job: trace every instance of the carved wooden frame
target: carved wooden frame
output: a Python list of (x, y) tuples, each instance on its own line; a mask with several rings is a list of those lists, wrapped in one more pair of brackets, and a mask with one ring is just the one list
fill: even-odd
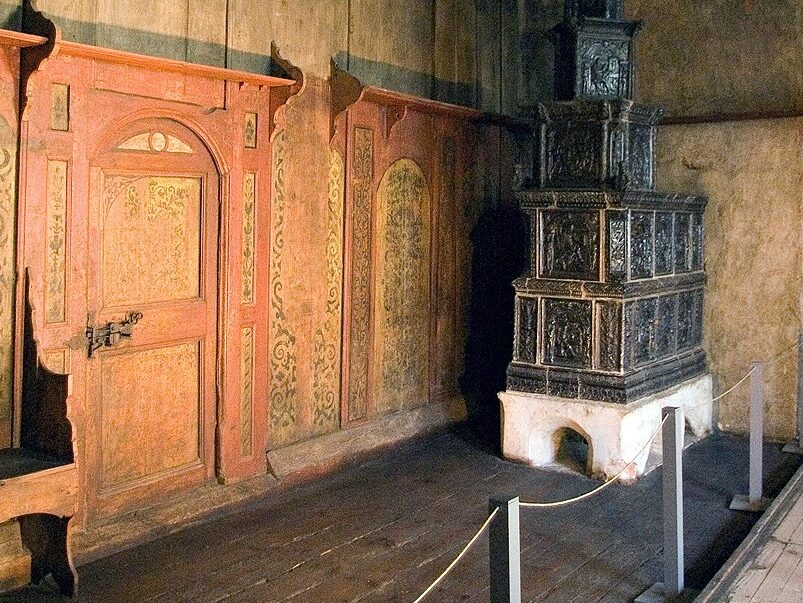
[[(56, 325), (35, 324), (35, 335), (45, 349), (64, 348), (86, 325), (85, 270), (82, 266), (87, 250), (84, 234), (88, 218), (84, 204), (88, 197), (89, 169), (95, 155), (108, 146), (120, 128), (142, 119), (159, 118), (180, 123), (200, 139), (216, 166), (220, 183), (217, 260), (219, 264), (216, 380), (217, 400), (214, 461), (214, 473), (218, 480), (231, 482), (267, 471), (264, 449), (267, 438), (267, 367), (259, 364), (267, 361), (268, 335), (267, 331), (268, 245), (271, 189), (270, 152), (277, 111), (295, 90), (292, 80), (171, 61), (61, 41), (57, 30), (48, 38), (33, 38), (41, 45), (22, 55), (24, 100), (20, 134), (21, 143), (17, 269), (31, 267), (33, 297), (40, 300), (43, 290), (41, 231), (42, 178), (48, 157), (64, 157), (72, 163), (69, 191), (75, 201), (69, 231), (72, 237), (68, 271), (73, 281), (67, 292), (71, 308), (66, 323)], [(243, 177), (248, 172), (256, 175), (254, 303), (241, 303), (242, 260), (241, 249)], [(243, 327), (254, 326), (254, 361), (251, 411), (253, 415), (250, 452), (241, 446), (240, 427), (241, 363), (239, 353)], [(77, 412), (77, 462), (81, 476), (80, 520), (85, 521), (98, 513), (90, 496), (94, 458), (87, 446), (88, 417)], [(50, 130), (50, 81), (70, 85), (70, 126), (68, 131)], [(76, 382), (76, 407), (82, 409), (87, 358), (79, 351), (72, 351), (71, 371)], [(257, 148), (245, 148), (244, 129), (246, 113), (257, 113)], [(21, 383), (16, 375), (15, 404), (19, 407)], [(17, 286), (17, 307), (22, 290)]]
[[(429, 234), (430, 278), (429, 289), (428, 394), (426, 402), (447, 402), (450, 397), (458, 395), (455, 378), (451, 391), (437, 380), (443, 359), (444, 341), (450, 337), (454, 344), (461, 339), (460, 326), (462, 318), (461, 285), (458, 278), (452, 278), (449, 290), (444, 290), (448, 281), (443, 274), (440, 226), (442, 220), (455, 220), (458, 205), (465, 202), (464, 190), (456, 190), (449, 196), (453, 207), (444, 207), (442, 196), (444, 186), (461, 180), (460, 175), (468, 173), (471, 160), (468, 150), (476, 136), (475, 123), (484, 117), (476, 110), (418, 98), (373, 87), (366, 87), (346, 73), (335, 69), (333, 75), (332, 145), (346, 156), (344, 262), (341, 412), (341, 424), (345, 428), (361, 424), (377, 415), (373, 387), (374, 357), (370, 350), (374, 337), (377, 250), (376, 237), (377, 190), (386, 170), (399, 158), (411, 158), (421, 169), (427, 181), (430, 199)], [(373, 166), (370, 190), (371, 210), (370, 292), (367, 340), (369, 346), (366, 371), (366, 409), (360, 413), (351, 413), (350, 382), (353, 377), (351, 323), (356, 302), (353, 298), (355, 184), (354, 179), (354, 153), (358, 128), (368, 128), (373, 134)], [(454, 232), (452, 239), (453, 249), (445, 255), (453, 270), (457, 270), (458, 250), (468, 233)], [(453, 176), (444, 174), (444, 145), (453, 142)], [(447, 310), (445, 319), (438, 314), (441, 309)], [(456, 362), (453, 357), (449, 362), (454, 371)], [(448, 349), (450, 355), (456, 355), (455, 349)]]

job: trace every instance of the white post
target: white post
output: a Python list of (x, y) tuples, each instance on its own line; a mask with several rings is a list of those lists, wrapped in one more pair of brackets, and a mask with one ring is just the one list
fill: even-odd
[(797, 398), (797, 440), (787, 444), (783, 449), (783, 452), (803, 455), (803, 329), (799, 335), (798, 339), (797, 354), (798, 361)]
[(521, 603), (519, 501), (518, 497), (491, 499), (489, 503), (490, 513), (498, 508), (498, 514), (491, 523), (489, 531), (490, 594), (490, 603)]
[(763, 497), (763, 443), (764, 399), (763, 393), (764, 383), (764, 363), (754, 363), (750, 380), (750, 444), (749, 467), (749, 496), (735, 495), (730, 504), (730, 509), (743, 511), (758, 512), (765, 511), (772, 500)]
[(682, 454), (684, 437), (684, 416), (681, 408), (667, 407), (662, 410), (662, 417), (666, 418), (662, 428), (663, 468), (663, 525), (664, 547), (664, 581), (655, 584), (635, 599), (635, 603), (660, 603), (673, 600), (684, 591), (684, 562)]

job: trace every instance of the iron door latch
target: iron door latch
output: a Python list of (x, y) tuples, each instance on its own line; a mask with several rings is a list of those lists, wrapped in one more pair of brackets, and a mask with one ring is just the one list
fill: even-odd
[(114, 347), (119, 344), (122, 339), (130, 339), (133, 334), (133, 326), (139, 322), (143, 316), (141, 312), (133, 311), (128, 313), (123, 321), (115, 322), (109, 322), (102, 326), (93, 326), (93, 315), (88, 315), (85, 336), (76, 338), (83, 341), (79, 342), (86, 346), (88, 357), (91, 358), (94, 352), (103, 347)]

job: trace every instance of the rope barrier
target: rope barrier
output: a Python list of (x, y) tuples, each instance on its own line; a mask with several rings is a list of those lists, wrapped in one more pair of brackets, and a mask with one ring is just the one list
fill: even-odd
[[(730, 388), (712, 399), (711, 402), (714, 402), (724, 397), (733, 391), (746, 380), (750, 377), (755, 370), (755, 365), (738, 381)], [(788, 356), (799, 347), (799, 343), (796, 343), (787, 348), (777, 355), (762, 363), (767, 366)]]
[(500, 509), (497, 507), (489, 516), (474, 536), (445, 570), (440, 575), (413, 603), (420, 603), (446, 576), (457, 564), (481, 535), (488, 527)]
[[(658, 427), (632, 460), (624, 466), (622, 470), (613, 477), (593, 490), (566, 500), (544, 503), (519, 501), (519, 507), (536, 508), (555, 508), (575, 503), (590, 497), (600, 492), (619, 480), (624, 474), (639, 458), (651, 444), (663, 427), (669, 417), (667, 414), (663, 419)], [(476, 533), (449, 565), (413, 603), (420, 603), (430, 594), (461, 560), (479, 538), (486, 530), (499, 511), (497, 507), (488, 517)], [(751, 376), (757, 367), (753, 366), (742, 378), (726, 391), (713, 398), (711, 402), (717, 401), (732, 392)], [(767, 366), (789, 355), (800, 346), (796, 343), (762, 364)]]
[(733, 391), (747, 379), (750, 377), (755, 370), (755, 367), (754, 367), (746, 374), (735, 384), (730, 388), (723, 393), (713, 398), (712, 398), (711, 402), (717, 401)]
[(544, 508), (557, 507), (567, 505), (587, 498), (603, 490), (618, 480), (638, 459), (650, 445), (662, 428), (668, 417), (667, 414), (663, 419), (658, 427), (632, 460), (615, 476), (595, 489), (575, 497), (566, 500), (546, 503), (524, 502), (519, 503), (519, 507)]

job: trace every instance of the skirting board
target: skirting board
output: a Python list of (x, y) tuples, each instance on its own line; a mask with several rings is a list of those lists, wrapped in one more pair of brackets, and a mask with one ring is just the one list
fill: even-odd
[(356, 427), (336, 432), (268, 452), (268, 461), (269, 469), (282, 483), (306, 480), (321, 475), (358, 458), (362, 455), (420, 435), (441, 429), (455, 422), (443, 405), (435, 403), (414, 409), (402, 411), (378, 418)]

